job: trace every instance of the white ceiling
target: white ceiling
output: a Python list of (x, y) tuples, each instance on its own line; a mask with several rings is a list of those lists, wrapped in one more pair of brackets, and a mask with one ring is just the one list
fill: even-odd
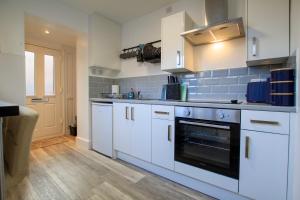
[(162, 7), (178, 0), (59, 0), (90, 14), (96, 12), (110, 19), (120, 23), (123, 23), (132, 19), (142, 16)]
[[(70, 29), (66, 27), (61, 25), (57, 25), (44, 20), (38, 17), (30, 16), (26, 15), (25, 20), (25, 38), (30, 40), (31, 39), (58, 44), (61, 45), (75, 46), (76, 44), (77, 37), (76, 32), (75, 32)], [(49, 30), (50, 34), (45, 34), (45, 30)]]

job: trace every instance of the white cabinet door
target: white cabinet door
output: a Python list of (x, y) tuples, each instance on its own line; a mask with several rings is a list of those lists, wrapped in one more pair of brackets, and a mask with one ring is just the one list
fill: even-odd
[(131, 140), (132, 147), (131, 152), (132, 150), (132, 156), (141, 159), (145, 161), (151, 162), (151, 105), (137, 104), (131, 104), (130, 107), (130, 112), (131, 114), (130, 119), (132, 123)]
[(174, 131), (175, 133), (174, 126), (174, 121), (163, 120), (159, 119), (152, 119), (152, 163), (171, 170), (174, 170)]
[(193, 51), (192, 45), (187, 42), (180, 34), (192, 28), (192, 21), (185, 12), (179, 12), (179, 13), (166, 17), (162, 19), (161, 29), (162, 45), (162, 62), (161, 69), (165, 71), (184, 71), (188, 70), (193, 71)]
[(121, 47), (121, 26), (118, 24), (102, 16), (97, 14), (89, 15), (89, 66), (99, 67), (114, 70), (120, 70), (120, 65), (121, 67), (119, 55)]
[(112, 120), (113, 122), (112, 111), (112, 105), (110, 104), (92, 103), (92, 148), (96, 151), (106, 155), (110, 157), (112, 157), (112, 152), (113, 146), (112, 148), (113, 140), (112, 135), (113, 135), (112, 131), (113, 127)]
[(284, 135), (249, 131), (242, 130), (241, 137), (240, 166), (239, 194), (257, 200), (285, 200), (287, 193), (287, 178), (288, 156), (288, 135)]
[(130, 104), (122, 103), (114, 103), (113, 106), (113, 123), (114, 143), (114, 149), (115, 149), (122, 152), (127, 154), (131, 154), (131, 132), (132, 124), (130, 120)]
[[(289, 0), (249, 0), (248, 5), (248, 60), (255, 60), (289, 56)], [(254, 50), (256, 45), (256, 51)]]

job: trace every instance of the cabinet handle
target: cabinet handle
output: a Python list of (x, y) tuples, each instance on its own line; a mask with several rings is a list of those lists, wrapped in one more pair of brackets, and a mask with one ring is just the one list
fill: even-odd
[(258, 38), (254, 37), (252, 39), (252, 54), (255, 58), (257, 55), (257, 39)]
[(177, 54), (177, 66), (181, 66), (181, 53), (178, 49)]
[(168, 125), (168, 141), (171, 142), (172, 140), (172, 126), (170, 125)]
[(125, 112), (125, 119), (128, 120), (129, 119), (128, 115), (128, 111), (129, 107), (127, 106), (126, 105)]
[(156, 111), (153, 113), (160, 115), (169, 115), (169, 112)]
[(250, 138), (251, 137), (247, 136), (245, 138), (245, 158), (248, 159), (249, 159), (249, 154), (250, 148), (249, 150), (250, 146)]
[(131, 107), (131, 120), (134, 121), (134, 107)]
[(280, 124), (280, 123), (276, 121), (272, 121), (258, 120), (250, 120), (251, 123), (256, 124), (272, 125), (274, 125), (275, 126)]

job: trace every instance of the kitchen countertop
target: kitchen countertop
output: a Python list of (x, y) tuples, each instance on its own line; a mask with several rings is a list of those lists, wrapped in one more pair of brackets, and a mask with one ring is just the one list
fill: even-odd
[(19, 105), (9, 103), (2, 101), (0, 101), (0, 117), (15, 116), (19, 115)]
[(273, 106), (266, 104), (243, 103), (239, 104), (228, 104), (222, 103), (192, 102), (171, 101), (157, 100), (148, 100), (126, 99), (120, 99), (98, 98), (90, 98), (91, 103), (92, 102), (105, 102), (110, 103), (108, 102), (125, 103), (144, 104), (159, 105), (180, 106), (193, 107), (197, 107), (218, 108), (228, 109), (249, 110), (265, 111), (280, 112), (285, 112), (292, 113), (296, 112), (296, 107), (274, 106)]

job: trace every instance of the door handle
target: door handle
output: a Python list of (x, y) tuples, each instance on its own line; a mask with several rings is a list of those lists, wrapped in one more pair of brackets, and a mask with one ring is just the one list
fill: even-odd
[(33, 102), (37, 103), (41, 103), (46, 102), (44, 103), (49, 102), (49, 98), (33, 98), (32, 97), (31, 102), (35, 103)]
[(213, 124), (200, 123), (196, 122), (192, 122), (181, 120), (178, 122), (181, 124), (183, 124), (197, 126), (207, 127), (208, 128), (216, 128), (221, 129), (230, 130), (230, 126), (226, 126)]
[(128, 111), (129, 107), (127, 105), (125, 108), (125, 119), (128, 120), (129, 119), (128, 115)]
[(250, 147), (250, 138), (251, 137), (247, 136), (245, 138), (245, 158), (248, 159), (249, 159)]
[(160, 115), (169, 115), (169, 112), (157, 111), (156, 111), (153, 113)]
[(131, 120), (134, 121), (134, 107), (131, 107)]
[(172, 142), (172, 126), (170, 125), (168, 125), (168, 141), (171, 142)]
[(258, 38), (254, 37), (252, 39), (252, 56), (256, 57), (257, 55), (257, 39)]
[(256, 124), (272, 125), (276, 126), (274, 125), (279, 125), (280, 123), (276, 121), (272, 121), (258, 120), (250, 120), (251, 123)]
[(177, 54), (177, 66), (181, 66), (181, 53), (178, 49)]

